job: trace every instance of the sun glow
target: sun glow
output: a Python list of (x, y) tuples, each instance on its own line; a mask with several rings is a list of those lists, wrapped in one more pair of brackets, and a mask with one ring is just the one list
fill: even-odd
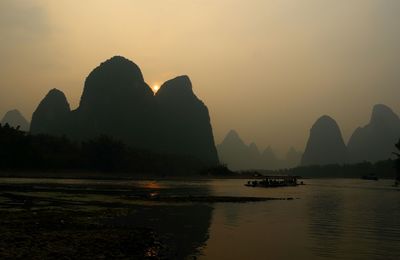
[(153, 84), (152, 89), (155, 94), (160, 88), (160, 86), (158, 85), (154, 85)]

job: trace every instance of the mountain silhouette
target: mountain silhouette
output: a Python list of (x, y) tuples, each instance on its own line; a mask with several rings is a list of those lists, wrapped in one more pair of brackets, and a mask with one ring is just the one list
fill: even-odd
[(187, 75), (165, 82), (155, 96), (151, 89), (144, 80), (141, 70), (135, 63), (121, 56), (115, 56), (96, 67), (86, 78), (82, 95), (79, 106), (76, 110), (70, 111), (68, 103), (62, 92), (52, 90), (39, 105), (32, 118), (32, 133), (45, 133), (58, 135), (65, 134), (76, 140), (85, 140), (95, 138), (101, 135), (106, 135), (122, 141), (132, 147), (152, 151), (193, 157), (209, 164), (217, 164), (218, 160), (208, 110), (202, 101), (197, 98), (192, 89), (192, 85)]
[(164, 83), (156, 94), (155, 97), (159, 110), (159, 134), (161, 138), (158, 138), (159, 142), (159, 146), (162, 152), (166, 152), (192, 156), (196, 158), (201, 158), (214, 163), (218, 162), (218, 157), (214, 142), (213, 134), (208, 110), (202, 101), (197, 98), (193, 91), (191, 82), (188, 76), (179, 76)]
[(275, 169), (280, 168), (281, 162), (280, 163), (275, 153), (272, 148), (273, 147), (268, 146), (262, 153), (261, 156), (263, 163), (263, 168), (268, 169)]
[(238, 134), (235, 130), (230, 130), (222, 142), (217, 147), (219, 157), (221, 162), (227, 164), (230, 169), (235, 170), (239, 170), (260, 169), (264, 168), (264, 166), (259, 149), (255, 143), (251, 143), (250, 145), (245, 144)]
[(20, 127), (20, 130), (25, 131), (29, 131), (30, 126), (28, 121), (25, 118), (20, 112), (19, 110), (15, 109), (13, 110), (11, 110), (6, 113), (1, 121), (2, 126), (3, 125), (7, 124), (11, 126), (12, 127)]
[(257, 145), (253, 142), (248, 147), (248, 156), (252, 167), (249, 169), (253, 168), (254, 169), (260, 169), (264, 168), (264, 163), (263, 163), (260, 151)]
[(348, 145), (348, 149), (350, 162), (355, 163), (365, 161), (376, 162), (381, 160), (385, 160), (391, 157), (394, 145), (400, 139), (400, 120), (397, 114), (394, 113), (391, 108), (381, 104), (373, 106), (373, 109), (370, 121), (366, 126), (357, 128), (349, 140)]
[(303, 153), (299, 151), (298, 151), (293, 147), (291, 147), (287, 153), (286, 156), (286, 162), (284, 166), (287, 168), (291, 168), (299, 166), (301, 162), (301, 160)]
[(301, 161), (301, 165), (305, 166), (308, 165), (321, 165), (341, 163), (345, 163), (347, 160), (347, 150), (339, 127), (335, 120), (330, 117), (325, 115), (318, 119), (312, 127), (310, 133), (306, 148)]
[(230, 169), (235, 170), (244, 170), (265, 169), (272, 170), (282, 168), (294, 167), (299, 165), (302, 153), (297, 151), (292, 147), (284, 159), (278, 158), (272, 148), (268, 147), (261, 153), (258, 147), (254, 142), (248, 145), (243, 141), (235, 130), (230, 130), (222, 142), (217, 147), (219, 157), (221, 162), (227, 164)]
[(156, 130), (153, 125), (155, 109), (153, 93), (149, 86), (144, 82), (142, 73), (137, 65), (131, 61), (121, 56), (116, 56), (102, 63), (89, 74), (85, 81), (84, 88), (79, 107), (72, 114), (72, 120), (77, 128), (75, 130), (73, 136), (78, 139), (83, 139), (92, 138), (103, 134), (111, 136), (121, 140), (136, 148), (146, 149), (150, 149), (154, 146), (152, 139)]
[(42, 101), (34, 112), (32, 118), (30, 132), (34, 134), (46, 134), (59, 135), (65, 133), (65, 128), (67, 125), (67, 119), (71, 110), (70, 111), (70, 106), (63, 92), (57, 89), (51, 89)]

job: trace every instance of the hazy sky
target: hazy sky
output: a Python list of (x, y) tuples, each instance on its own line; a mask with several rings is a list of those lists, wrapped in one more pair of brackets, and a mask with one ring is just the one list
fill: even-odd
[(0, 0), (0, 114), (17, 107), (29, 118), (39, 102), (50, 89), (55, 87), (64, 91), (73, 108), (77, 106), (83, 87), (84, 80), (88, 73), (101, 62), (115, 55), (123, 55), (139, 65), (149, 86), (159, 84), (175, 76), (185, 74), (190, 76), (196, 93), (207, 105), (210, 111), (216, 141), (218, 144), (229, 129), (236, 129), (247, 142), (254, 141), (262, 148), (271, 145), (279, 151), (286, 151), (290, 145), (303, 150), (309, 130), (316, 118), (326, 113), (335, 118), (341, 126), (346, 140), (356, 127), (368, 121), (373, 104), (384, 103), (400, 113), (400, 0), (167, 0), (75, 0)]

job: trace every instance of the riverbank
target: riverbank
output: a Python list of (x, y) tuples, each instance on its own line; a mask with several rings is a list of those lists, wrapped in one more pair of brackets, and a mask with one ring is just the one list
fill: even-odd
[(0, 209), (0, 259), (95, 259), (99, 258), (112, 259), (128, 258), (137, 259), (162, 259), (167, 256), (163, 252), (163, 248), (155, 232), (147, 228), (139, 228), (127, 226), (121, 227), (110, 224), (108, 220), (117, 213), (111, 210), (92, 210), (86, 211), (66, 209), (24, 209), (16, 210), (12, 208), (8, 210)]

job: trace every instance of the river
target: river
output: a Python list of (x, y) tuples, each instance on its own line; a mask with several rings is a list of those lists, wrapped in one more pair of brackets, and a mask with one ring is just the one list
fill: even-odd
[(192, 203), (180, 205), (158, 207), (146, 205), (146, 213), (123, 217), (117, 221), (133, 222), (139, 225), (151, 225), (156, 229), (164, 230), (175, 242), (177, 249), (181, 251), (183, 256), (189, 259), (292, 259), (400, 259), (400, 189), (392, 187), (393, 180), (370, 181), (354, 179), (306, 179), (304, 186), (277, 188), (253, 188), (244, 186), (245, 180), (135, 181), (60, 180), (56, 179), (11, 179), (1, 178), (0, 183), (47, 183), (71, 185), (99, 185), (130, 186), (134, 192), (157, 194), (165, 196), (249, 196), (256, 197), (293, 198), (293, 200), (274, 200), (262, 202), (240, 203)]

